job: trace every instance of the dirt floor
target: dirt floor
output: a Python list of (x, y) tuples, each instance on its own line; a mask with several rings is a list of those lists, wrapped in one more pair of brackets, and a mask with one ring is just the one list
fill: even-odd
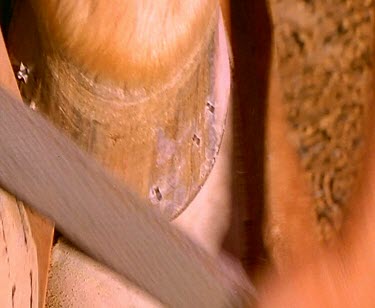
[(366, 95), (371, 79), (370, 73), (373, 66), (373, 1), (369, 0), (358, 1), (340, 0), (272, 0), (270, 5), (275, 31), (275, 38), (277, 61), (290, 131), (288, 138), (296, 148), (311, 188), (314, 210), (322, 239), (329, 239), (341, 226), (347, 203), (357, 178), (362, 149), (365, 118), (368, 99)]

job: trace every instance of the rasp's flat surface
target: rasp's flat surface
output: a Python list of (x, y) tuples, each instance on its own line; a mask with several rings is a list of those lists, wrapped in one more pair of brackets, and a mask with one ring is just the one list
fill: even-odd
[(232, 295), (223, 283), (222, 274), (211, 259), (147, 205), (139, 200), (117, 181), (111, 178), (97, 163), (82, 152), (67, 138), (42, 117), (14, 99), (0, 88), (0, 185), (20, 199), (55, 221), (58, 229), (70, 240), (89, 255), (102, 262), (129, 279), (169, 306), (176, 307), (226, 307), (232, 305)]

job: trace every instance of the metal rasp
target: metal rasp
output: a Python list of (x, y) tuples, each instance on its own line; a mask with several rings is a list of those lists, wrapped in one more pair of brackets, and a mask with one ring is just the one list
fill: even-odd
[(234, 292), (217, 263), (179, 231), (175, 229), (160, 215), (127, 189), (121, 182), (113, 178), (98, 164), (44, 118), (21, 103), (0, 87), (0, 186), (54, 221), (58, 230), (68, 239), (85, 253), (122, 275), (168, 306), (175, 307), (229, 307), (238, 305), (237, 299), (238, 295)]

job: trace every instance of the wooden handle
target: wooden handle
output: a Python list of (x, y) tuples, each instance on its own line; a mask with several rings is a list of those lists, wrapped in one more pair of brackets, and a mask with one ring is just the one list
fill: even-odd
[[(0, 274), (0, 283), (1, 287), (0, 296), (0, 307), (9, 307), (11, 302), (16, 306), (20, 306), (30, 304), (36, 307), (44, 307), (45, 296), (46, 292), (50, 259), (50, 253), (52, 245), (54, 229), (53, 225), (43, 217), (33, 212), (29, 207), (17, 202), (15, 198), (0, 189), (0, 219), (3, 223), (3, 227), (8, 224), (9, 228), (5, 227), (3, 231), (6, 236), (2, 243), (6, 248), (5, 253), (0, 258), (0, 263), (4, 264), (7, 272), (4, 275)], [(0, 85), (9, 91), (18, 98), (21, 99), (21, 97), (11, 65), (1, 31), (0, 32)], [(27, 242), (23, 238), (28, 238)], [(27, 265), (31, 265), (30, 269)]]

